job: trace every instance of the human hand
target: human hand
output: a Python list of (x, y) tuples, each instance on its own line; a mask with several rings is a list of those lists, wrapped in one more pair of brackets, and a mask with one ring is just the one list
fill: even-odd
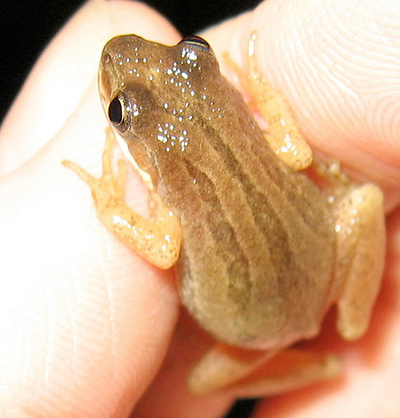
[[(190, 367), (210, 342), (184, 314), (170, 342), (178, 314), (178, 302), (171, 272), (162, 272), (150, 266), (106, 231), (97, 219), (87, 188), (59, 163), (66, 158), (76, 161), (92, 172), (99, 172), (106, 122), (97, 96), (96, 73), (101, 48), (110, 37), (123, 33), (134, 33), (164, 43), (176, 43), (180, 37), (166, 21), (139, 3), (97, 1), (88, 3), (68, 25), (46, 52), (12, 109), (1, 130), (0, 155), (2, 214), (0, 249), (1, 286), (0, 369), (0, 415), (13, 416), (124, 417), (137, 404), (132, 416), (217, 417), (222, 415), (232, 401), (232, 396), (222, 394), (196, 398), (187, 392), (184, 379)], [(351, 174), (378, 183), (386, 193), (389, 238), (387, 271), (368, 335), (357, 343), (345, 343), (331, 333), (328, 321), (317, 344), (324, 345), (324, 338), (329, 338), (329, 346), (343, 358), (347, 379), (308, 388), (262, 402), (255, 416), (313, 417), (346, 415), (354, 417), (397, 416), (400, 410), (396, 394), (398, 379), (396, 371), (400, 355), (396, 350), (400, 336), (395, 323), (399, 313), (397, 275), (398, 266), (397, 247), (400, 157), (397, 138), (399, 119), (396, 103), (400, 103), (398, 59), (400, 55), (394, 7), (388, 1), (376, 7), (369, 1), (358, 2), (354, 11), (350, 2), (319, 3), (270, 0), (253, 11), (203, 33), (218, 55), (227, 50), (235, 61), (244, 64), (250, 31), (258, 30), (257, 60), (266, 77), (288, 97), (306, 137), (314, 148), (342, 161)], [(138, 179), (132, 174), (127, 188), (136, 192), (129, 203), (145, 210), (146, 194)], [(159, 373), (159, 368), (169, 346), (168, 354)]]

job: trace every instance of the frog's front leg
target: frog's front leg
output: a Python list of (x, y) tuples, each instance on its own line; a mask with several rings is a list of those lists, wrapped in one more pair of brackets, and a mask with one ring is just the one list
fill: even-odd
[(188, 382), (190, 390), (197, 394), (204, 394), (219, 391), (232, 393), (236, 397), (253, 397), (266, 396), (281, 393), (305, 386), (312, 383), (335, 378), (342, 372), (340, 362), (335, 355), (293, 348), (265, 352), (236, 349), (219, 344), (205, 355), (190, 375)]
[(89, 185), (99, 218), (106, 226), (110, 230), (119, 237), (139, 254), (153, 264), (163, 269), (169, 268), (175, 264), (178, 258), (182, 239), (182, 233), (179, 218), (173, 212), (162, 203), (158, 195), (152, 193), (150, 197), (150, 220), (143, 217), (133, 211), (125, 202), (126, 163), (122, 160), (118, 160), (118, 170), (115, 175), (112, 166), (112, 157), (115, 140), (111, 130), (107, 130), (106, 143), (102, 159), (103, 172), (100, 178), (94, 177), (74, 162), (68, 161), (62, 161), (63, 165), (75, 171), (82, 180)]
[(311, 165), (313, 161), (313, 152), (301, 133), (292, 111), (290, 104), (284, 95), (270, 84), (258, 69), (255, 56), (255, 49), (257, 33), (253, 32), (250, 39), (249, 44), (247, 64), (247, 70), (246, 74), (226, 53), (224, 57), (229, 67), (231, 67), (238, 76), (240, 83), (251, 98), (250, 102), (264, 118), (268, 124), (268, 131), (265, 135), (269, 145), (279, 159), (294, 170), (301, 170), (305, 169)]
[(337, 242), (336, 278), (335, 282), (340, 287), (337, 292), (338, 318), (337, 328), (342, 337), (351, 340), (359, 338), (366, 332), (369, 324), (371, 312), (380, 288), (382, 274), (384, 266), (385, 250), (385, 226), (383, 204), (383, 193), (378, 187), (372, 184), (366, 184), (360, 187), (350, 189), (347, 193), (340, 197), (335, 205)]

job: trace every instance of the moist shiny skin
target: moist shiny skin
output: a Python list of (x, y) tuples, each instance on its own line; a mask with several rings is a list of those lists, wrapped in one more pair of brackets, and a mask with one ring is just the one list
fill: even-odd
[(183, 302), (200, 324), (220, 340), (243, 347), (264, 348), (282, 346), (316, 333), (324, 313), (337, 297), (332, 290), (335, 245), (334, 224), (331, 207), (326, 196), (304, 175), (289, 168), (275, 156), (241, 96), (219, 72), (219, 66), (212, 51), (207, 47), (184, 41), (171, 47), (150, 42), (133, 35), (112, 39), (105, 47), (99, 73), (100, 94), (106, 107), (117, 94), (127, 105), (124, 122), (114, 127), (127, 144), (129, 151), (139, 168), (150, 176), (153, 189), (167, 206), (179, 214), (183, 232), (183, 243), (177, 267), (179, 286)]

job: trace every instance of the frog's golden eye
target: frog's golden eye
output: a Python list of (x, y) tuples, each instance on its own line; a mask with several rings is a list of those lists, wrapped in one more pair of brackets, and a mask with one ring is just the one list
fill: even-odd
[(114, 126), (119, 128), (120, 131), (125, 131), (128, 127), (131, 121), (131, 107), (128, 98), (123, 92), (119, 92), (110, 103), (108, 109), (108, 116), (110, 121)]
[(116, 96), (111, 102), (108, 108), (108, 116), (111, 122), (115, 125), (120, 125), (123, 121), (123, 105), (122, 101), (119, 96)]
[(193, 36), (186, 37), (179, 42), (179, 44), (184, 44), (188, 46), (195, 47), (193, 48), (199, 49), (205, 52), (209, 52), (211, 48), (208, 42), (204, 39), (198, 36), (193, 35)]

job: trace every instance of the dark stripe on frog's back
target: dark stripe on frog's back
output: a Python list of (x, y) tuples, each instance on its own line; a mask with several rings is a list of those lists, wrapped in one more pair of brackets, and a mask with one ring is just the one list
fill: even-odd
[[(179, 212), (184, 230), (184, 240), (179, 266), (181, 277), (183, 299), (200, 322), (207, 327), (211, 317), (237, 316), (237, 323), (233, 325), (242, 339), (251, 339), (262, 332), (266, 324), (254, 322), (254, 317), (272, 316), (280, 319), (266, 333), (276, 334), (280, 329), (283, 334), (298, 331), (288, 330), (293, 322), (297, 324), (299, 334), (321, 315), (331, 276), (331, 263), (333, 247), (333, 236), (326, 199), (302, 174), (295, 173), (276, 160), (259, 129), (247, 115), (239, 112), (242, 118), (221, 135), (205, 122), (202, 128), (204, 137), (201, 143), (201, 159), (176, 159), (169, 174), (163, 176), (164, 200)], [(222, 330), (210, 329), (214, 333), (233, 332), (221, 321)], [(319, 300), (307, 301), (308, 292), (322, 296)], [(254, 310), (254, 304), (261, 296), (266, 301)], [(245, 132), (238, 132), (238, 126), (246, 126)], [(320, 277), (320, 271), (326, 271), (326, 276)], [(248, 308), (252, 303), (253, 307), (251, 313)], [(291, 248), (286, 253), (282, 248)], [(300, 212), (295, 208), (304, 208)]]

